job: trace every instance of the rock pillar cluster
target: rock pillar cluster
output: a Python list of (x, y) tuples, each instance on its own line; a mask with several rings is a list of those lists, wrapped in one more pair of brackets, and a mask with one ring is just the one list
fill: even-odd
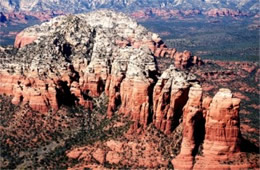
[[(193, 103), (195, 107), (193, 109), (187, 110), (188, 107), (185, 107), (184, 112), (184, 116), (183, 120), (184, 122), (183, 139), (180, 153), (172, 162), (175, 168), (180, 169), (186, 168), (189, 169), (195, 168), (196, 169), (204, 168), (208, 169), (213, 168), (226, 168), (226, 165), (221, 165), (216, 161), (221, 160), (226, 160), (231, 155), (240, 152), (240, 138), (239, 109), (240, 99), (234, 98), (232, 96), (232, 92), (228, 89), (220, 89), (218, 93), (210, 100), (207, 98), (204, 99), (203, 104), (199, 99), (201, 95), (197, 96)], [(202, 157), (198, 158), (195, 165), (195, 156), (193, 152), (196, 148), (197, 140), (194, 138), (198, 137), (198, 133), (193, 132), (197, 130), (195, 125), (197, 119), (202, 117), (203, 113), (205, 118), (205, 134), (203, 143), (200, 143), (203, 149), (199, 152), (202, 152)], [(184, 164), (181, 162), (183, 161), (187, 162)], [(197, 114), (197, 117), (193, 116)], [(204, 133), (203, 131), (200, 133)]]

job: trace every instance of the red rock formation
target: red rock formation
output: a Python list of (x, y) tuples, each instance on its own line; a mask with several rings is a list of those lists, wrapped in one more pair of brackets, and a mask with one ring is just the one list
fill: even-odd
[(111, 75), (113, 76), (109, 76), (108, 81), (107, 79), (105, 91), (107, 96), (108, 96), (109, 100), (109, 102), (107, 112), (108, 117), (111, 117), (116, 110), (120, 102), (120, 86), (123, 79), (123, 75), (116, 77), (118, 76)]
[[(156, 148), (158, 147), (158, 143), (148, 140), (150, 137), (134, 135), (136, 138), (130, 138), (127, 143), (126, 141), (110, 140), (106, 142), (98, 143), (94, 144), (94, 146), (87, 146), (78, 148), (74, 148), (67, 152), (67, 156), (71, 159), (77, 159), (80, 163), (70, 169), (80, 169), (84, 167), (91, 168), (91, 164), (93, 164), (93, 161), (91, 161), (91, 158), (96, 160), (101, 163), (101, 162), (105, 163), (106, 162), (111, 164), (120, 165), (136, 168), (140, 167), (144, 167), (150, 169), (158, 168), (160, 166), (166, 167), (168, 163), (168, 160), (163, 158), (163, 156)], [(100, 169), (105, 169), (104, 164), (100, 164)], [(140, 148), (144, 148), (141, 151)]]
[(153, 112), (154, 110), (153, 122), (156, 127), (166, 134), (170, 134), (172, 132), (174, 125), (176, 128), (176, 125), (179, 121), (179, 119), (182, 114), (182, 109), (188, 99), (189, 84), (186, 79), (185, 81), (184, 75), (179, 72), (174, 69), (176, 68), (168, 68), (162, 75), (156, 84), (154, 88), (153, 97)]
[(203, 101), (202, 106), (203, 110), (202, 108), (203, 112), (203, 117), (206, 118), (207, 112), (209, 108), (212, 101), (212, 98), (208, 96), (204, 98)]
[(193, 16), (201, 14), (201, 11), (199, 10), (183, 10), (181, 11), (183, 15), (188, 16)]
[[(192, 65), (200, 65), (203, 63), (200, 57), (194, 56), (193, 57), (190, 51), (178, 52), (173, 48), (167, 48), (167, 46), (163, 43), (158, 35), (154, 34), (153, 39), (148, 41), (137, 41), (133, 39), (119, 41), (118, 39), (115, 43), (121, 47), (127, 47), (125, 46), (130, 45), (135, 48), (139, 48), (143, 46), (147, 46), (154, 54), (157, 57), (169, 57), (174, 59), (175, 61), (175, 66), (179, 68), (184, 68), (188, 67)], [(31, 43), (39, 37), (36, 35), (29, 34), (26, 32), (20, 32), (16, 37), (14, 45), (16, 48), (20, 48), (26, 45)]]
[[(125, 61), (125, 58), (115, 59), (113, 66), (112, 67), (111, 73), (108, 78), (106, 82), (105, 88), (105, 92), (109, 99), (108, 107), (107, 109), (107, 113), (108, 117), (110, 117), (112, 116), (115, 111), (116, 113), (117, 108), (121, 103), (121, 92), (120, 87), (121, 89), (122, 81), (124, 80), (127, 69), (127, 65), (129, 64)], [(131, 90), (134, 87), (130, 87)]]
[(146, 41), (148, 40), (142, 41), (137, 41), (131, 38), (130, 39), (121, 41), (117, 40), (116, 43), (118, 45), (121, 47), (126, 47), (124, 46), (130, 45), (134, 47), (135, 48), (139, 48), (145, 46), (149, 48), (156, 57), (166, 57), (173, 58), (175, 66), (179, 68), (186, 68), (193, 65), (199, 65), (203, 64), (203, 63), (200, 57), (194, 56), (192, 56), (191, 52), (186, 50), (183, 52), (179, 52), (174, 48), (168, 48), (157, 34), (153, 34), (152, 39), (153, 40)]
[(93, 60), (88, 67), (88, 68), (84, 74), (84, 76), (80, 77), (80, 83), (79, 81), (80, 88), (84, 94), (85, 93), (89, 95), (89, 96), (96, 97), (100, 96), (100, 94), (104, 91), (105, 85), (105, 81), (107, 80), (109, 72), (108, 72), (109, 67), (104, 61), (100, 60)]
[(26, 46), (24, 45), (30, 44), (35, 40), (37, 39), (37, 36), (31, 35), (27, 35), (26, 33), (22, 32), (20, 32), (20, 33), (16, 35), (14, 46), (17, 48), (20, 48)]
[[(204, 169), (219, 168), (231, 168), (236, 166), (230, 165), (224, 165), (219, 163), (220, 161), (229, 160), (236, 155), (239, 154), (240, 148), (240, 139), (239, 114), (239, 109), (240, 99), (232, 98), (232, 92), (228, 89), (220, 89), (218, 93), (214, 97), (207, 111), (205, 128), (206, 130), (205, 135), (205, 139), (203, 145), (203, 157), (198, 157), (194, 168), (197, 169), (206, 168)], [(241, 168), (245, 168), (249, 165), (243, 164), (244, 165), (238, 165), (237, 168), (241, 166)]]
[(129, 116), (134, 122), (133, 126), (132, 126), (130, 131), (132, 131), (136, 130), (141, 127), (141, 126), (145, 128), (146, 127), (148, 123), (149, 109), (150, 105), (149, 98), (150, 91), (149, 90), (151, 86), (152, 82), (147, 81), (147, 82), (142, 81), (138, 80), (128, 79), (124, 79), (121, 85), (120, 91), (121, 97), (121, 105), (119, 111), (119, 112), (125, 114), (123, 115)]
[[(73, 70), (69, 69), (60, 76), (54, 75), (48, 79), (40, 79), (37, 74), (30, 72), (29, 76), (21, 75), (18, 73), (11, 74), (3, 71), (0, 72), (0, 83), (1, 81), (0, 89), (0, 93), (14, 96), (12, 100), (12, 104), (24, 104), (28, 103), (33, 110), (42, 112), (46, 112), (50, 109), (57, 111), (61, 104), (70, 104), (77, 103), (88, 108), (93, 108), (93, 103), (89, 100), (84, 98), (84, 95), (88, 95), (94, 97), (99, 96), (103, 90), (102, 85), (100, 79), (105, 77), (100, 76), (94, 77), (96, 75), (88, 74), (87, 78), (84, 76), (81, 77), (80, 82), (74, 81), (75, 77), (73, 77)], [(96, 72), (98, 74), (98, 68)], [(87, 82), (83, 81), (87, 79)], [(67, 97), (69, 99), (64, 99)], [(92, 79), (90, 78), (95, 77)]]
[(138, 19), (145, 19), (149, 18), (149, 17), (145, 11), (139, 10), (140, 11), (136, 11), (131, 14), (132, 17)]
[[(180, 169), (197, 169), (224, 168), (230, 166), (219, 164), (217, 160), (221, 161), (228, 160), (229, 156), (236, 153), (239, 153), (240, 149), (240, 140), (239, 117), (238, 113), (240, 100), (236, 98), (232, 98), (232, 92), (228, 89), (220, 89), (219, 91), (212, 100), (209, 98), (205, 98), (201, 103), (202, 92), (202, 88), (195, 88), (191, 87), (189, 95), (189, 99), (184, 109), (183, 115), (184, 113), (183, 121), (184, 125), (182, 146), (180, 154), (175, 158), (172, 162), (175, 168)], [(197, 129), (196, 125), (202, 117), (202, 112), (206, 119), (205, 130), (205, 137), (203, 145), (203, 157), (197, 157), (196, 163), (194, 166), (193, 159), (193, 153), (196, 143), (195, 137), (199, 134), (194, 135)], [(242, 165), (241, 167), (247, 166), (249, 165)], [(185, 161), (185, 164), (181, 163)]]
[[(135, 122), (131, 127), (131, 131), (137, 130), (141, 127), (146, 127), (148, 123), (148, 118), (150, 110), (150, 102), (152, 95), (152, 86), (154, 82), (152, 75), (149, 75), (149, 72), (156, 72), (156, 67), (154, 61), (154, 57), (147, 55), (150, 53), (145, 53), (138, 49), (132, 50), (123, 50), (119, 50), (119, 56), (123, 56), (115, 59), (112, 65), (111, 73), (106, 81), (105, 92), (109, 99), (107, 113), (110, 118), (117, 110), (120, 105), (118, 112), (130, 117)], [(145, 61), (145, 63), (141, 62)]]
[[(193, 57), (190, 51), (179, 52), (174, 48), (167, 48), (167, 46), (166, 45), (158, 35), (154, 33), (148, 33), (146, 37), (143, 37), (143, 39), (137, 38), (140, 35), (135, 35), (131, 29), (130, 33), (125, 34), (123, 39), (117, 39), (115, 42), (118, 46), (124, 48), (127, 46), (131, 46), (135, 48), (148, 47), (152, 52), (154, 56), (159, 57), (166, 57), (173, 58), (175, 61), (175, 66), (179, 68), (186, 68), (193, 65), (200, 65), (203, 63), (200, 57), (194, 56)], [(36, 32), (33, 27), (31, 30), (27, 29), (19, 33), (16, 37), (14, 45), (16, 48), (20, 48), (35, 41), (37, 38), (42, 36), (42, 34), (50, 34), (47, 32)], [(90, 81), (91, 81), (95, 78), (92, 77)], [(93, 88), (91, 87), (85, 87), (88, 88)], [(98, 81), (100, 80), (96, 80), (94, 81)], [(69, 39), (66, 40), (70, 41)]]
[(197, 130), (198, 131), (200, 129), (197, 129), (197, 124), (200, 123), (200, 119), (202, 119), (202, 89), (199, 85), (195, 84), (190, 88), (188, 101), (183, 110), (183, 137), (180, 154), (174, 159), (172, 161), (172, 165), (173, 163), (175, 169), (192, 169), (194, 163), (193, 162), (193, 152), (195, 148), (196, 143), (195, 138), (197, 137), (198, 133), (196, 135), (195, 131)]
[[(56, 101), (55, 109), (64, 102), (68, 104), (77, 103), (86, 107), (92, 108), (93, 106), (89, 99), (94, 97), (98, 97), (105, 91), (109, 98), (108, 111), (108, 116), (111, 116), (116, 110), (121, 103), (120, 111), (127, 115), (131, 116), (135, 122), (133, 130), (140, 126), (146, 126), (148, 117), (149, 107), (149, 98), (151, 86), (153, 80), (149, 72), (156, 72), (156, 68), (154, 59), (149, 50), (129, 48), (119, 48), (112, 43), (110, 39), (115, 37), (107, 33), (102, 32), (94, 37), (97, 39), (96, 44), (90, 41), (93, 35), (90, 29), (86, 34), (84, 29), (84, 33), (80, 33), (81, 36), (88, 36), (85, 40), (92, 46), (93, 54), (87, 51), (83, 54), (92, 54), (91, 60), (87, 60), (83, 55), (79, 58), (73, 59), (71, 64), (67, 57), (71, 54), (70, 50), (75, 50), (74, 45), (79, 43), (75, 37), (70, 37), (76, 33), (73, 29), (76, 23), (89, 18), (85, 17), (82, 18), (74, 17), (76, 21), (67, 28), (74, 33), (65, 36), (59, 47), (52, 39), (48, 43), (54, 51), (48, 48), (39, 50), (45, 50), (44, 54), (54, 57), (59, 58), (59, 64), (53, 64), (52, 58), (48, 58), (42, 63), (42, 58), (36, 55), (31, 55), (34, 51), (29, 54), (24, 54), (26, 50), (22, 48), (17, 51), (25, 57), (30, 56), (34, 61), (27, 67), (31, 67), (29, 71), (23, 72), (24, 68), (20, 68), (25, 80), (31, 76), (35, 83), (31, 83), (28, 89), (23, 81), (10, 82), (15, 85), (10, 86), (13, 90), (7, 89), (1, 91), (5, 94), (7, 90), (9, 95), (16, 95), (13, 99), (14, 103), (20, 103), (21, 101), (28, 102), (32, 109), (45, 112), (51, 107), (50, 101)], [(18, 34), (15, 43), (15, 47), (23, 47), (27, 44), (31, 43), (33, 40), (38, 39), (37, 44), (45, 41), (48, 36), (52, 36), (50, 30), (40, 31), (35, 30), (35, 27), (31, 27)], [(66, 17), (60, 17), (52, 22), (44, 24), (44, 28), (49, 25), (49, 29), (53, 29), (54, 33), (56, 28), (51, 25), (56, 22), (60, 24), (67, 25)], [(54, 91), (52, 97), (47, 91), (53, 87)], [(62, 101), (64, 97), (70, 97), (69, 101)], [(155, 37), (155, 41), (160, 41), (159, 37)], [(104, 45), (111, 46), (107, 48), (103, 48)], [(3, 53), (4, 58), (9, 54)], [(28, 51), (36, 47), (29, 47)], [(31, 70), (38, 70), (34, 74)], [(96, 26), (85, 25), (92, 28)], [(141, 31), (147, 33), (142, 27)], [(80, 47), (81, 52), (85, 47)], [(48, 69), (51, 64), (53, 69)], [(20, 69), (15, 69), (16, 74)], [(126, 20), (130, 19), (126, 17), (122, 16)], [(106, 30), (106, 24), (104, 24), (104, 30)], [(56, 50), (60, 50), (57, 56)], [(134, 100), (137, 95), (138, 100)], [(73, 51), (79, 55), (79, 52)], [(79, 27), (82, 29), (86, 27)]]
[(202, 63), (201, 59), (200, 58), (196, 56), (192, 56), (190, 51), (188, 51), (184, 50), (186, 51), (179, 53), (181, 52), (177, 52), (173, 57), (174, 59), (174, 63), (176, 67), (181, 68), (185, 68), (190, 66), (191, 65), (201, 65)]
[(54, 82), (50, 81), (43, 81), (38, 79), (32, 78), (27, 78), (20, 75), (12, 75), (2, 72), (0, 74), (0, 81), (1, 83), (0, 88), (0, 94), (14, 95), (14, 99), (13, 97), (12, 102), (14, 104), (18, 104), (22, 103), (24, 104), (28, 103), (30, 107), (34, 110), (40, 111), (43, 112), (47, 112), (51, 107), (54, 111), (58, 109), (58, 102), (56, 98), (56, 92)]
[(15, 12), (12, 11), (8, 12), (1, 12), (0, 15), (0, 24), (3, 23), (5, 23), (7, 21), (12, 24), (17, 25), (19, 23), (23, 23), (23, 24), (28, 22), (28, 17), (33, 17), (42, 22), (45, 21), (47, 21), (54, 17), (59, 15), (63, 15), (64, 13), (61, 11), (46, 11), (42, 12), (38, 11), (23, 11)]
[(148, 9), (135, 11), (132, 13), (131, 12), (131, 16), (135, 18), (136, 19), (142, 20), (143, 19), (150, 19), (156, 17), (160, 17), (164, 19), (176, 18), (180, 18), (186, 16), (192, 16), (201, 14), (201, 11), (199, 10), (184, 10), (170, 9), (166, 9), (150, 8), (152, 9)]
[(232, 94), (230, 90), (226, 89), (220, 89), (218, 93), (214, 97), (210, 105), (209, 110), (206, 117), (206, 129), (205, 140), (203, 145), (204, 155), (218, 155), (235, 152), (239, 151), (240, 130), (239, 129), (239, 108), (240, 100), (236, 98), (232, 98)]
[[(1, 61), (0, 82), (0, 93), (14, 96), (13, 104), (26, 103), (34, 110), (45, 112), (52, 108), (56, 112), (61, 104), (79, 104), (89, 108), (93, 108), (92, 98), (98, 98), (104, 91), (109, 99), (107, 113), (109, 118), (116, 112), (129, 116), (133, 123), (129, 132), (136, 132), (147, 127), (149, 116), (153, 113), (153, 125), (166, 134), (170, 134), (179, 123), (183, 115), (183, 138), (180, 154), (172, 162), (176, 169), (191, 169), (194, 165), (194, 155), (199, 144), (198, 133), (204, 134), (199, 127), (205, 125), (200, 121), (206, 118), (206, 131), (203, 146), (204, 158), (198, 160), (197, 168), (212, 161), (215, 167), (215, 160), (222, 159), (239, 151), (240, 134), (238, 113), (240, 100), (233, 98), (229, 89), (221, 89), (213, 99), (207, 98), (202, 101), (202, 88), (197, 82), (195, 77), (172, 66), (168, 69), (158, 78), (158, 71), (154, 56), (161, 57), (174, 57), (176, 67), (185, 68), (192, 63), (197, 65), (201, 62), (199, 58), (191, 55), (189, 51), (178, 52), (174, 49), (169, 49), (156, 34), (147, 33), (148, 40), (136, 40), (132, 37), (122, 41), (113, 40), (114, 34), (108, 34), (106, 24), (103, 29), (88, 25), (86, 21), (81, 22), (81, 18), (70, 16), (70, 22), (61, 18), (63, 26), (73, 30), (53, 30), (56, 34), (42, 34), (36, 42), (30, 46), (11, 51), (0, 53), (5, 62)], [(77, 151), (68, 156), (72, 158), (81, 158), (88, 162), (93, 158), (101, 163), (107, 162), (116, 164), (120, 162), (126, 165), (130, 162), (125, 162), (122, 152), (121, 143), (107, 143), (108, 151), (93, 149), (91, 153), (83, 149), (81, 153)], [(139, 165), (152, 168), (158, 166), (161, 161), (165, 165), (165, 160), (160, 161), (156, 162), (149, 152), (154, 148), (149, 145), (144, 158), (150, 158), (148, 164), (146, 159), (138, 158)], [(22, 37), (27, 32), (25, 31), (17, 41), (17, 47), (21, 47), (27, 43)], [(218, 72), (204, 73), (205, 78), (210, 77), (217, 78)], [(14, 57), (14, 62), (7, 62), (7, 57)], [(76, 24), (82, 24), (79, 28)], [(84, 33), (88, 29), (86, 37)], [(185, 166), (179, 163), (185, 162)], [(78, 30), (75, 34), (74, 28)], [(249, 71), (254, 69), (243, 69)]]
[(93, 152), (93, 158), (99, 162), (99, 163), (103, 164), (105, 161), (105, 151), (99, 148), (98, 150), (97, 148), (97, 150)]

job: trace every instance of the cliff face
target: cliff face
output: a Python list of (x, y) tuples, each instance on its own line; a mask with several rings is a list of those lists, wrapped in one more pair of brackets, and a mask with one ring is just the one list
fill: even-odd
[(121, 51), (118, 58), (114, 60), (114, 65), (112, 66), (111, 73), (110, 77), (106, 84), (106, 93), (109, 97), (108, 112), (108, 116), (112, 116), (112, 115), (117, 109), (120, 105), (118, 112), (131, 117), (131, 119), (135, 121), (134, 125), (132, 126), (133, 130), (137, 129), (141, 126), (146, 126), (148, 122), (148, 118), (150, 111), (150, 100), (152, 92), (152, 88), (154, 83), (154, 75), (156, 71), (155, 58), (149, 53), (149, 49), (144, 49), (134, 50), (126, 49)]
[[(172, 162), (175, 168), (180, 169), (186, 168), (189, 169), (195, 168), (196, 169), (207, 168), (205, 169), (218, 168), (222, 169), (225, 168), (230, 168), (234, 166), (221, 165), (217, 162), (221, 160), (225, 160), (229, 159), (229, 156), (239, 153), (240, 149), (240, 139), (239, 109), (240, 99), (234, 98), (232, 96), (232, 92), (228, 89), (220, 89), (218, 93), (214, 96), (213, 101), (206, 97), (202, 103), (201, 97), (202, 91), (201, 87), (193, 88), (193, 92), (189, 93), (189, 100), (186, 107), (184, 109), (184, 116), (183, 120), (184, 126), (183, 135), (183, 139), (180, 153)], [(203, 142), (203, 157), (198, 156), (195, 166), (193, 161), (195, 157), (196, 145)], [(198, 134), (204, 134), (203, 127), (199, 126), (198, 125), (204, 122), (203, 113), (205, 118), (205, 136), (202, 138)], [(187, 162), (185, 165), (181, 163), (183, 161)]]
[[(61, 105), (81, 105), (93, 109), (93, 98), (98, 98), (104, 91), (108, 97), (107, 117), (111, 117), (114, 114), (123, 114), (129, 116), (133, 123), (130, 128), (130, 133), (139, 130), (144, 130), (147, 125), (152, 122), (156, 128), (169, 135), (183, 120), (183, 138), (180, 155), (172, 161), (175, 167), (184, 168), (193, 168), (193, 161), (199, 146), (203, 142), (204, 134), (201, 130), (206, 129), (203, 150), (206, 159), (216, 155), (237, 152), (239, 151), (239, 100), (233, 98), (229, 90), (220, 90), (212, 100), (202, 98), (202, 90), (195, 76), (186, 71), (178, 69), (189, 66), (191, 54), (185, 50), (181, 55), (177, 52), (169, 52), (175, 57), (182, 60), (175, 60), (175, 66), (172, 65), (160, 75), (158, 70), (155, 56), (164, 56), (157, 50), (166, 47), (157, 35), (150, 32), (125, 15), (109, 11), (99, 11), (95, 13), (61, 16), (39, 26), (30, 27), (18, 35), (16, 46), (21, 48), (1, 48), (0, 55), (1, 62), (0, 67), (0, 93), (13, 96), (12, 104), (28, 104), (34, 111), (46, 112), (51, 109), (56, 112)], [(183, 167), (179, 164), (180, 160), (184, 160), (188, 163)]]
[(195, 77), (191, 75), (185, 74), (184, 72), (180, 71), (173, 67), (170, 68), (163, 72), (163, 73), (156, 84), (154, 88), (153, 99), (153, 108), (154, 112), (153, 121), (156, 127), (167, 134), (171, 133), (174, 127), (175, 127), (179, 124), (179, 120), (182, 115), (183, 108), (189, 98), (188, 94), (191, 86), (192, 86), (191, 81), (195, 81)]
[[(200, 85), (194, 84), (190, 89), (189, 94), (189, 98), (183, 110), (183, 138), (181, 148), (181, 150), (178, 156), (173, 160), (172, 159), (172, 163), (176, 169), (192, 169), (192, 168), (194, 164), (193, 159), (194, 161), (194, 152), (197, 146), (201, 142), (201, 135), (203, 135), (203, 125), (202, 104), (202, 89)], [(185, 162), (185, 164), (182, 163)]]
[(204, 151), (204, 155), (224, 155), (227, 153), (231, 153), (235, 152), (240, 151), (239, 144), (239, 138), (240, 132), (239, 125), (239, 109), (240, 99), (233, 98), (230, 90), (226, 89), (220, 89), (218, 93), (214, 97), (211, 103), (208, 111), (206, 117), (206, 123), (205, 125), (206, 129), (205, 140), (203, 145)]

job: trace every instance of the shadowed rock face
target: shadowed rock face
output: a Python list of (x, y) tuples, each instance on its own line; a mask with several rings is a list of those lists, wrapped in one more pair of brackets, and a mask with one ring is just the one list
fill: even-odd
[[(104, 10), (91, 13), (57, 17), (46, 23), (28, 28), (18, 35), (16, 46), (22, 48), (0, 48), (0, 93), (14, 96), (12, 101), (15, 105), (28, 103), (32, 109), (42, 112), (46, 112), (51, 109), (56, 112), (61, 105), (81, 105), (90, 109), (93, 107), (92, 98), (98, 98), (104, 91), (109, 100), (107, 111), (108, 118), (117, 112), (130, 117), (133, 122), (129, 132), (141, 131), (151, 122), (159, 129), (166, 134), (170, 134), (180, 123), (183, 116), (183, 140), (180, 155), (176, 158), (177, 162), (181, 160), (187, 161), (187, 166), (183, 167), (173, 161), (174, 166), (182, 168), (193, 168), (193, 160), (197, 147), (203, 142), (204, 130), (200, 138), (198, 134), (202, 128), (206, 129), (203, 153), (209, 158), (215, 155), (237, 152), (239, 151), (239, 100), (233, 98), (229, 90), (221, 89), (212, 100), (208, 99), (202, 100), (202, 89), (194, 75), (178, 69), (178, 66), (187, 67), (190, 60), (191, 55), (188, 51), (181, 53), (184, 58), (175, 61), (175, 66), (172, 65), (160, 75), (158, 69), (155, 56), (157, 47), (162, 43), (160, 38), (147, 30), (128, 17), (122, 14)], [(206, 125), (202, 124), (206, 119)], [(180, 66), (177, 61), (181, 61)]]
[[(193, 85), (190, 89), (189, 94), (189, 98), (183, 110), (183, 127), (184, 125), (183, 133), (183, 137), (180, 154), (172, 161), (173, 164), (176, 169), (190, 169), (192, 168), (194, 163), (193, 160), (194, 152), (199, 142), (202, 142), (199, 135), (203, 135), (203, 131), (201, 131), (202, 129), (197, 126), (202, 124), (203, 115), (202, 117), (202, 89), (199, 85), (195, 84), (193, 84)], [(185, 162), (185, 164), (182, 163)]]

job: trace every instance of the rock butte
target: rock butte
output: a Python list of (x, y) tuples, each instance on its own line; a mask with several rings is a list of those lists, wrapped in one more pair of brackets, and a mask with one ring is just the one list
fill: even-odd
[[(191, 53), (186, 51), (181, 53), (167, 49), (157, 34), (150, 32), (122, 13), (116, 13), (112, 11), (103, 10), (86, 14), (60, 16), (48, 22), (25, 29), (16, 39), (16, 46), (20, 49), (8, 47), (0, 49), (0, 93), (14, 96), (12, 101), (15, 105), (28, 103), (33, 110), (44, 112), (50, 110), (57, 111), (61, 105), (71, 105), (78, 104), (89, 108), (93, 107), (92, 98), (99, 97), (104, 91), (109, 100), (107, 113), (108, 118), (117, 112), (130, 117), (134, 122), (131, 127), (129, 133), (144, 129), (151, 122), (159, 129), (166, 134), (170, 134), (179, 123), (181, 116), (183, 116), (183, 140), (179, 156), (172, 161), (175, 168), (193, 168), (194, 153), (199, 144), (203, 142), (204, 135), (201, 130), (205, 129), (205, 137), (203, 147), (204, 158), (200, 160), (200, 164), (205, 164), (208, 159), (215, 158), (222, 154), (231, 154), (239, 152), (240, 131), (239, 126), (239, 100), (232, 97), (230, 90), (226, 89), (221, 89), (212, 100), (208, 98), (202, 99), (202, 89), (194, 75), (177, 69), (201, 63), (198, 57), (191, 57)], [(175, 59), (175, 66), (172, 65), (159, 76), (155, 56), (166, 56), (166, 53)], [(99, 158), (98, 155), (94, 155), (101, 163), (104, 158)], [(187, 161), (185, 166), (181, 165), (182, 160)], [(114, 157), (114, 153), (109, 153), (110, 157)]]

